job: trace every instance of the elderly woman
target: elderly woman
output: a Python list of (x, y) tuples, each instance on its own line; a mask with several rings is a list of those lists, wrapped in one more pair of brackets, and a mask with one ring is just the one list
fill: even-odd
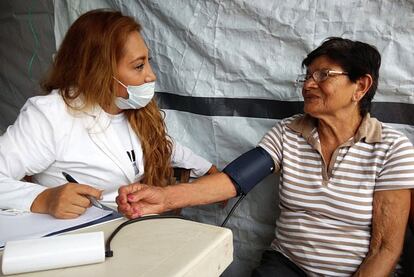
[[(93, 10), (82, 15), (70, 27), (57, 53), (48, 76), (42, 84), (48, 95), (31, 97), (22, 109), (16, 121), (0, 138), (0, 208), (14, 211), (45, 213), (61, 218), (74, 218), (84, 213), (94, 198), (101, 198), (106, 205), (114, 205), (119, 185), (141, 181), (151, 185), (165, 186), (171, 183), (173, 166), (191, 169), (194, 177), (216, 170), (211, 163), (175, 142), (167, 134), (162, 114), (153, 98), (156, 77), (149, 62), (150, 53), (140, 33), (141, 25), (132, 18), (117, 11), (105, 10)], [(31, 180), (20, 180), (26, 175), (32, 176)]]
[[(214, 202), (248, 192), (255, 183), (265, 176), (266, 171), (281, 172), (279, 190), (281, 214), (276, 223), (276, 237), (271, 245), (272, 250), (264, 253), (260, 266), (253, 271), (253, 276), (388, 276), (395, 268), (401, 251), (410, 207), (410, 189), (414, 187), (414, 148), (405, 135), (369, 116), (370, 105), (377, 88), (380, 64), (380, 55), (375, 47), (362, 42), (339, 38), (330, 38), (305, 58), (302, 64), (306, 69), (306, 74), (300, 77), (299, 81), (303, 82), (304, 114), (292, 116), (278, 123), (264, 136), (257, 149), (247, 152), (227, 166), (223, 172), (197, 180), (196, 184), (186, 184), (165, 188), (151, 188), (144, 185), (135, 184), (120, 188), (117, 201), (119, 210), (130, 217), (187, 206)], [(270, 163), (265, 159), (270, 157)]]

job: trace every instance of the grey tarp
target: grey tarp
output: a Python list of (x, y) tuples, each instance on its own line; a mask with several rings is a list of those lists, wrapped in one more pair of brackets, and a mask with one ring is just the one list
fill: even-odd
[[(156, 89), (160, 105), (166, 111), (169, 133), (179, 141), (222, 168), (235, 157), (255, 146), (265, 132), (282, 118), (301, 111), (301, 92), (294, 84), (297, 74), (303, 72), (300, 64), (305, 55), (321, 43), (328, 36), (338, 36), (360, 40), (376, 45), (383, 58), (380, 83), (373, 107), (373, 115), (404, 132), (414, 143), (414, 82), (412, 78), (414, 59), (414, 2), (397, 0), (368, 1), (364, 0), (344, 1), (312, 0), (272, 1), (268, 0), (250, 1), (190, 0), (184, 1), (56, 0), (54, 4), (54, 34), (57, 47), (69, 25), (81, 14), (91, 9), (106, 7), (118, 9), (138, 19), (143, 24), (143, 34), (151, 51), (153, 66), (158, 79)], [(2, 12), (1, 38), (0, 112), (1, 118), (0, 127), (2, 132), (13, 121), (26, 97), (38, 93), (36, 82), (44, 71), (53, 51), (50, 46), (52, 42), (47, 34), (51, 30), (49, 17), (41, 16), (45, 12), (49, 16), (51, 1), (2, 1), (0, 5), (10, 5), (8, 13)], [(277, 176), (270, 176), (249, 194), (228, 223), (234, 234), (235, 260), (223, 276), (248, 276), (251, 268), (257, 265), (262, 251), (269, 246), (274, 234), (274, 227), (277, 214)], [(200, 221), (219, 225), (234, 204), (233, 199), (224, 210), (217, 205), (204, 206), (184, 210), (184, 214)]]

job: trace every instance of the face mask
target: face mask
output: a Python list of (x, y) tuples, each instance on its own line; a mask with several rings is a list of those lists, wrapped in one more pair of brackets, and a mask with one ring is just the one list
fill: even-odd
[(115, 103), (118, 108), (123, 109), (139, 109), (145, 107), (152, 99), (154, 95), (155, 87), (155, 82), (144, 83), (144, 84), (138, 86), (134, 86), (130, 85), (126, 86), (121, 82), (114, 77), (119, 83), (127, 89), (128, 97), (130, 98), (126, 99), (121, 97), (116, 97)]

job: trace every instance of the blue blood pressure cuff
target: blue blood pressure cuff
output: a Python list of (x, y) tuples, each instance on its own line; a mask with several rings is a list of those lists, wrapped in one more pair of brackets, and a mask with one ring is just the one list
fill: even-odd
[(236, 189), (238, 195), (246, 195), (250, 190), (267, 176), (274, 171), (274, 162), (272, 158), (268, 152), (261, 147), (257, 147), (243, 154), (234, 160), (223, 169), (223, 172), (227, 174), (231, 179)]

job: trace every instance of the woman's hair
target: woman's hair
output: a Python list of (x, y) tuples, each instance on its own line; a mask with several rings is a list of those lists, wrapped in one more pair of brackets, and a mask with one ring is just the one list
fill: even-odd
[(360, 78), (367, 74), (371, 75), (373, 82), (371, 86), (359, 103), (359, 110), (362, 117), (366, 115), (370, 111), (371, 103), (376, 91), (378, 85), (379, 71), (381, 63), (381, 56), (376, 47), (359, 41), (354, 41), (337, 37), (330, 37), (323, 42), (320, 46), (308, 54), (306, 58), (303, 60), (302, 65), (307, 67), (317, 58), (321, 56), (325, 56), (337, 63), (348, 73), (348, 77), (352, 82), (356, 82)]
[[(113, 105), (116, 95), (116, 84), (112, 76), (117, 76), (117, 64), (124, 54), (124, 46), (130, 33), (141, 30), (141, 26), (132, 17), (126, 16), (117, 11), (105, 10), (92, 10), (79, 17), (71, 26), (65, 36), (55, 57), (47, 77), (41, 83), (42, 88), (49, 93), (55, 89), (59, 90), (66, 104), (70, 107), (76, 109), (88, 109), (98, 105), (104, 108)], [(140, 139), (143, 151), (145, 175), (142, 182), (150, 185), (165, 186), (171, 182), (172, 174), (171, 162), (172, 148), (172, 143), (166, 132), (166, 126), (161, 113), (154, 99), (147, 106), (138, 110), (126, 110), (125, 113), (132, 128)], [(77, 108), (72, 106), (71, 102), (78, 97), (82, 99), (83, 107)]]

